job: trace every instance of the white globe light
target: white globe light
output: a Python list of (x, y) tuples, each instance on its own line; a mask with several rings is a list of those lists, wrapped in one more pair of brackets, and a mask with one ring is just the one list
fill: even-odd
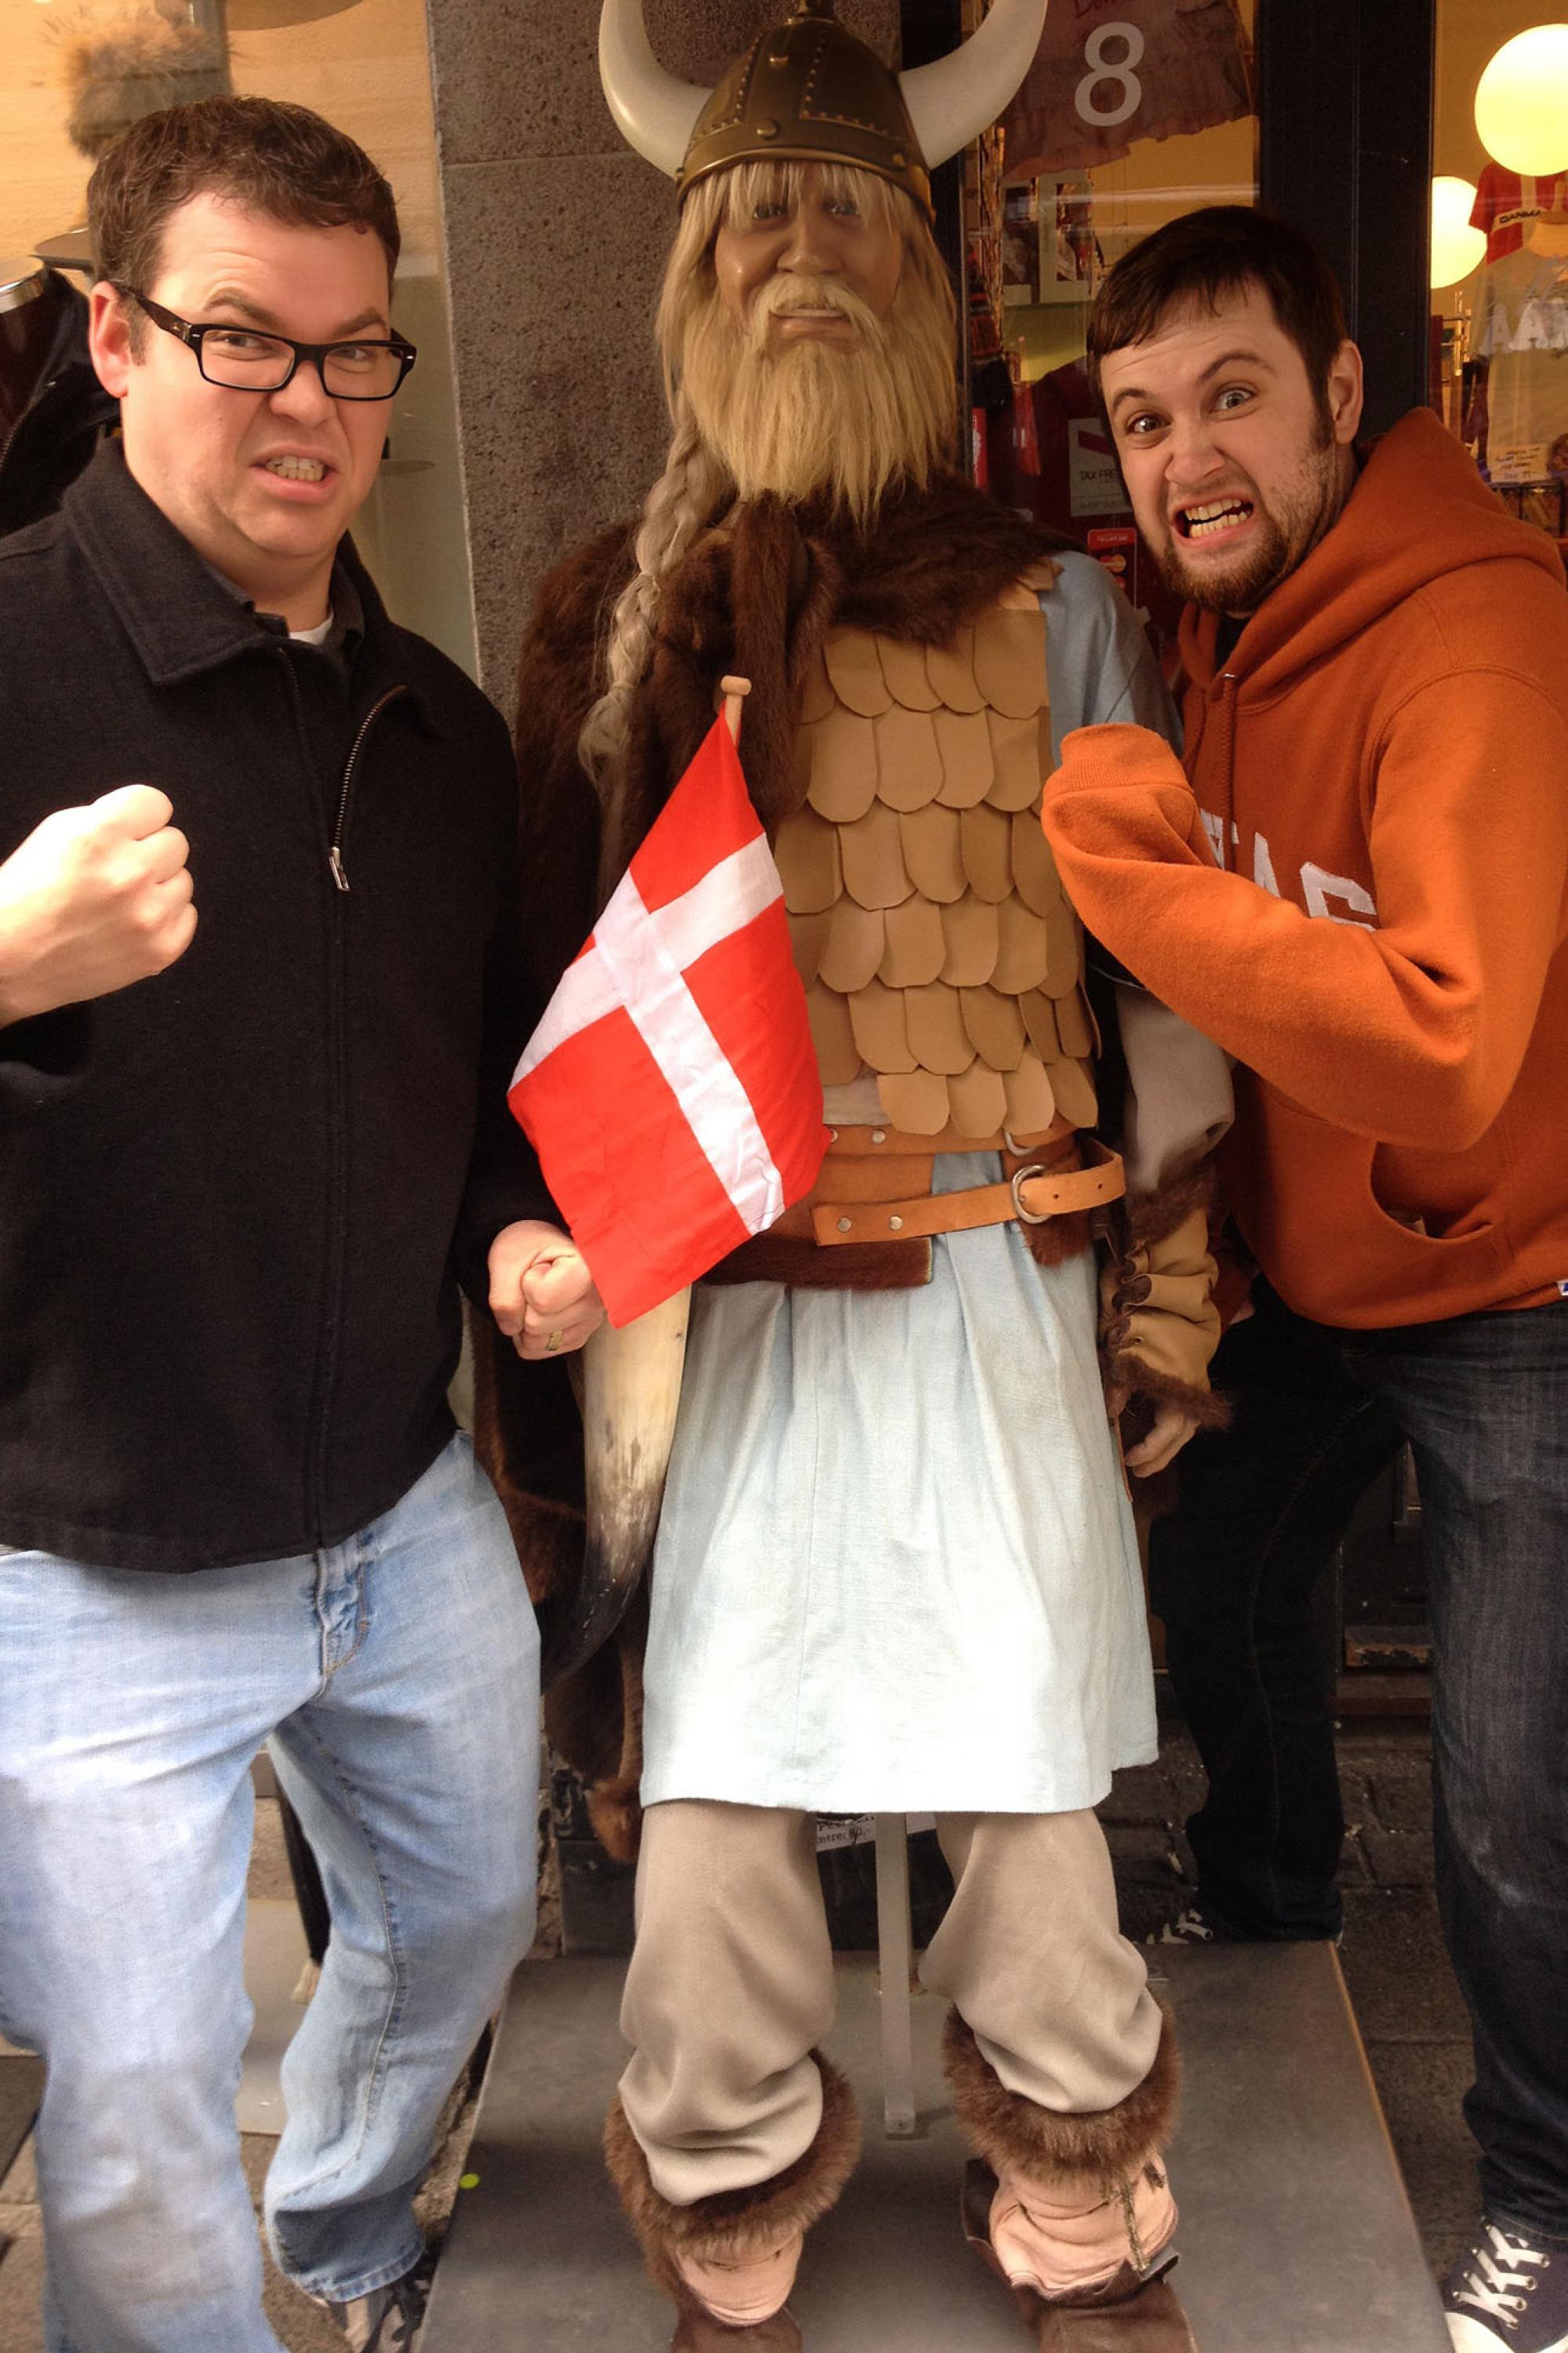
[(1483, 259), (1487, 242), (1485, 233), (1469, 226), (1470, 215), (1476, 202), (1477, 189), (1466, 180), (1442, 174), (1432, 181), (1431, 196), (1430, 284), (1434, 289), (1449, 287), (1470, 273)]
[(1508, 169), (1522, 175), (1542, 176), (1568, 169), (1568, 23), (1552, 23), (1531, 27), (1504, 43), (1492, 57), (1478, 82), (1475, 108), (1478, 131), (1488, 153)]

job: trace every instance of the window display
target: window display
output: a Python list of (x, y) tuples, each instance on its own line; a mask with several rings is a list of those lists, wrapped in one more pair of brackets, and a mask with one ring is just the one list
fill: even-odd
[(1256, 201), (1258, 121), (1253, 108), (1254, 0), (1089, 0), (1089, 5), (1051, 10), (1037, 62), (997, 134), (994, 194), (988, 190), (985, 155), (968, 189), (972, 364), (976, 440), (988, 486), (996, 495), (1090, 548), (1163, 639), (1173, 630), (1176, 609), (1135, 529), (1108, 437), (1082, 367), (1089, 307), (1109, 268), (1135, 242), (1170, 218), (1206, 204)]
[[(83, 233), (86, 185), (98, 154), (120, 129), (144, 112), (226, 90), (299, 102), (319, 111), (364, 145), (393, 182), (405, 238), (395, 293), (395, 326), (420, 352), (420, 366), (396, 401), (382, 473), (356, 524), (356, 538), (395, 618), (428, 637), (472, 671), (475, 651), (445, 271), (437, 208), (436, 145), (424, 0), (0, 0), (0, 528), (15, 528), (51, 503), (84, 461), (107, 418), (76, 372), (86, 368), (81, 296), (93, 279)], [(48, 263), (44, 292), (25, 310), (18, 293)], [(52, 314), (47, 341), (38, 301)]]
[(1486, 242), (1477, 260), (1453, 282), (1443, 282), (1454, 259), (1434, 243), (1432, 405), (1472, 451), (1481, 471), (1514, 513), (1551, 533), (1568, 551), (1568, 65), (1550, 52), (1531, 64), (1527, 80), (1501, 69), (1521, 58), (1521, 37), (1531, 30), (1535, 13), (1518, 0), (1438, 0), (1434, 171), (1468, 183), (1473, 195), (1468, 222)]

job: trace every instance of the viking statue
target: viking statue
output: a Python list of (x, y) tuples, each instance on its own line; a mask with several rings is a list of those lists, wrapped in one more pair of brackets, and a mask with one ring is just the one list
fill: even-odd
[[(851, 2094), (827, 2055), (835, 1984), (814, 1852), (818, 1813), (934, 1812), (956, 1891), (921, 1972), (950, 2005), (945, 2060), (971, 2164), (965, 2208), (978, 2250), (1015, 2289), (1040, 2346), (1190, 2348), (1164, 2274), (1176, 2217), (1163, 2163), (1177, 2081), (1171, 2028), (1119, 1926), (1107, 1848), (1093, 1811), (1117, 1767), (1152, 1760), (1157, 1745), (1139, 1565), (1122, 1464), (1147, 1472), (1214, 1413), (1204, 1160), (1229, 1114), (1226, 1070), (1216, 1052), (1116, 972), (1095, 981), (1038, 822), (1041, 785), (1066, 729), (1118, 718), (1166, 726), (1164, 694), (1130, 607), (1102, 570), (971, 489), (958, 470), (954, 295), (933, 243), (929, 173), (1002, 110), (1035, 50), (1044, 0), (1003, 0), (956, 57), (897, 77), (815, 0), (763, 34), (711, 94), (676, 81), (652, 59), (636, 0), (608, 0), (600, 52), (609, 105), (633, 144), (676, 178), (680, 207), (657, 321), (673, 428), (667, 461), (637, 519), (579, 551), (546, 581), (521, 656), (519, 747), (531, 951), (542, 994), (574, 955), (708, 726), (725, 672), (751, 679), (742, 758), (781, 874), (833, 1140), (816, 1191), (698, 1285), (651, 1569), (632, 1599), (625, 1494), (602, 1469), (607, 1447), (647, 1502), (665, 1465), (590, 1377), (584, 1417), (560, 1366), (480, 1366), (484, 1439), (559, 1657), (575, 1669), (551, 1699), (553, 1737), (589, 1782), (595, 1828), (614, 1852), (639, 1851), (638, 1931), (623, 2016), (632, 2052), (605, 2133), (610, 2171), (687, 2353), (785, 2353), (802, 2342), (787, 2302), (809, 2228), (838, 2197), (858, 2148)], [(673, 1393), (668, 1331), (643, 1383), (651, 1417)], [(627, 1165), (623, 1179), (657, 1215), (656, 1174)], [(584, 1567), (584, 1426), (595, 1502)], [(616, 1104), (583, 1105), (613, 1138)]]

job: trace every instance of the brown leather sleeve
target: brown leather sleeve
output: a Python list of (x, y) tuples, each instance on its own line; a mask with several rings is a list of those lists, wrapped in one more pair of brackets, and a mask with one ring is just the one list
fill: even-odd
[(1179, 1401), (1205, 1425), (1224, 1424), (1226, 1407), (1209, 1391), (1207, 1368), (1219, 1338), (1220, 1318), (1212, 1298), (1216, 1269), (1208, 1247), (1207, 1211), (1200, 1203), (1163, 1233), (1130, 1244), (1105, 1267), (1100, 1277), (1101, 1337), (1106, 1359), (1108, 1398), (1115, 1415), (1134, 1397)]

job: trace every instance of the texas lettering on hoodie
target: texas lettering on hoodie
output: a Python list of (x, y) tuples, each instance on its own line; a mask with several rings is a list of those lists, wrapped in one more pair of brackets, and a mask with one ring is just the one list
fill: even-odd
[(1558, 555), (1546, 536), (1509, 517), (1435, 416), (1415, 411), (1376, 444), (1332, 530), (1252, 616), (1225, 663), (1216, 661), (1217, 617), (1189, 607), (1183, 620), (1184, 762), (1141, 728), (1086, 728), (1067, 737), (1043, 815), (1065, 884), (1086, 924), (1152, 992), (1237, 1058), (1237, 1115), (1224, 1167), (1230, 1207), (1266, 1274), (1297, 1312), (1344, 1328), (1396, 1325), (1554, 1299), (1568, 1282), (1568, 603)]

